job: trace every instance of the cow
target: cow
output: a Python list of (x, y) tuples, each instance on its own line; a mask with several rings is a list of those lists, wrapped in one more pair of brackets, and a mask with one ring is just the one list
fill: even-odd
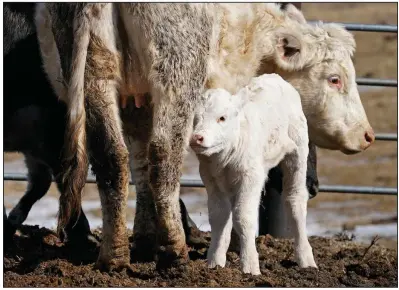
[[(266, 73), (277, 73), (294, 86), (301, 96), (303, 109), (308, 122), (310, 140), (318, 146), (351, 154), (363, 151), (374, 141), (374, 134), (361, 103), (355, 81), (355, 71), (351, 57), (355, 49), (354, 37), (341, 26), (330, 24), (307, 25), (302, 14), (292, 4), (283, 11), (278, 4), (168, 3), (86, 3), (70, 4), (47, 3), (38, 5), (35, 20), (45, 69), (58, 96), (68, 104), (68, 114), (65, 183), (69, 184), (67, 197), (69, 206), (60, 209), (60, 226), (64, 226), (77, 210), (89, 158), (96, 174), (100, 192), (103, 215), (103, 240), (96, 266), (107, 270), (128, 267), (129, 258), (125, 216), (128, 178), (128, 159), (137, 187), (137, 212), (134, 225), (134, 244), (141, 254), (153, 255), (158, 246), (158, 267), (187, 261), (188, 256), (178, 204), (182, 161), (192, 128), (194, 113), (204, 89), (221, 87), (233, 94), (253, 77)], [(118, 112), (118, 95), (139, 97), (145, 104), (140, 108), (133, 107), (130, 114), (122, 120), (129, 123), (124, 134)]]
[[(28, 189), (19, 202), (12, 210), (7, 219), (5, 208), (3, 217), (5, 228), (5, 237), (7, 242), (26, 219), (33, 204), (46, 194), (54, 176), (59, 192), (63, 195), (62, 170), (61, 164), (67, 115), (67, 105), (58, 99), (45, 74), (34, 24), (35, 3), (5, 3), (4, 8), (4, 111), (4, 151), (9, 152), (21, 152), (24, 156), (28, 172)], [(88, 221), (82, 209), (78, 219), (71, 218), (67, 225), (60, 234), (64, 242), (81, 247), (85, 244), (99, 244), (91, 233)], [(191, 238), (190, 233), (198, 228), (191, 219), (182, 200), (180, 200), (181, 209), (186, 237)], [(25, 80), (23, 86), (19, 85), (21, 78)]]
[(200, 173), (208, 194), (208, 209), (211, 228), (211, 242), (207, 255), (208, 265), (211, 269), (217, 266), (225, 267), (226, 255), (230, 240), (230, 235), (233, 225), (240, 238), (240, 267), (243, 273), (260, 274), (258, 255), (255, 244), (256, 224), (262, 188), (270, 170), (281, 163), (284, 178), (283, 197), (287, 207), (288, 220), (291, 221), (295, 239), (294, 250), (300, 267), (316, 267), (311, 247), (308, 241), (306, 231), (306, 213), (308, 194), (306, 187), (306, 179), (308, 148), (308, 137), (307, 122), (301, 107), (301, 100), (298, 93), (291, 85), (276, 74), (264, 75), (251, 79), (249, 84), (233, 95), (221, 88), (207, 90), (204, 95), (202, 104), (197, 109), (194, 120), (194, 128), (190, 142), (190, 146), (198, 156)]
[[(67, 113), (67, 107), (65, 103), (59, 101), (52, 88), (43, 70), (34, 22), (34, 3), (5, 3), (4, 8), (4, 49), (3, 53), (4, 59), (4, 151), (9, 152), (17, 151), (23, 153), (28, 171), (28, 187), (24, 196), (10, 213), (6, 223), (7, 227), (5, 231), (7, 240), (25, 220), (34, 203), (47, 193), (54, 175), (59, 191), (63, 191), (61, 159)], [(62, 233), (69, 236), (69, 242), (96, 241), (91, 234), (87, 219), (83, 211), (79, 217), (72, 217)], [(21, 86), (21, 79), (25, 80)]]

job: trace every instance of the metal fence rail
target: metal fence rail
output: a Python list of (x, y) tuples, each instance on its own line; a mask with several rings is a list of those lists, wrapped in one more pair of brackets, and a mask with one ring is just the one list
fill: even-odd
[[(372, 194), (393, 195), (397, 195), (398, 191), (397, 188), (376, 187), (364, 186), (356, 186), (334, 185), (322, 185), (318, 188), (320, 192), (330, 192), (343, 193)], [(182, 187), (186, 187), (201, 188), (205, 186), (202, 181), (198, 179), (181, 179), (180, 183)], [(23, 174), (13, 173), (4, 173), (4, 180), (11, 181), (27, 181), (27, 176)], [(97, 181), (92, 177), (88, 177), (86, 183), (94, 183)], [(130, 185), (134, 185), (134, 181), (130, 181)]]
[[(372, 32), (380, 32), (393, 33), (397, 33), (398, 29), (397, 25), (387, 25), (369, 24), (349, 23), (338, 23), (334, 22), (334, 24), (338, 24), (344, 26), (347, 30), (351, 31)], [(313, 24), (321, 23), (318, 21), (308, 21), (308, 23)], [(331, 23), (333, 22), (323, 22), (324, 24)]]
[(398, 85), (398, 84), (397, 80), (383, 79), (364, 78), (357, 78), (356, 81), (358, 85), (369, 86), (374, 86), (393, 87), (397, 87)]
[[(329, 185), (321, 185), (319, 189), (320, 192), (354, 193), (365, 194), (398, 195), (398, 189), (396, 188), (381, 187), (359, 186)], [(380, 25), (370, 24), (348, 23), (336, 23), (344, 26), (347, 30), (354, 31), (374, 32), (397, 33), (398, 29), (397, 25)], [(356, 78), (357, 85), (368, 86), (397, 87), (398, 85), (397, 80), (368, 78)], [(204, 186), (201, 180), (185, 179), (181, 179), (181, 187), (204, 187)], [(15, 181), (27, 181), (27, 176), (23, 174), (5, 173), (4, 176), (4, 180)], [(393, 133), (381, 133), (376, 135), (376, 140), (385, 141), (397, 141), (397, 134)], [(95, 183), (95, 178), (89, 177), (86, 183)], [(309, 23), (316, 24), (316, 21), (309, 21)], [(129, 183), (133, 185), (133, 182)]]
[(383, 141), (397, 141), (398, 139), (397, 134), (385, 133), (383, 134), (377, 134), (375, 135), (376, 139), (376, 140)]

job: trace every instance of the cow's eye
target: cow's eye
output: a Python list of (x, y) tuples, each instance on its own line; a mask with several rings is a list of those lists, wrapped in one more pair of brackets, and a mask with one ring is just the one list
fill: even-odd
[(338, 88), (339, 90), (342, 86), (342, 84), (339, 76), (337, 75), (333, 75), (328, 78), (328, 80), (329, 84)]
[(225, 116), (221, 116), (218, 120), (217, 122), (220, 123), (218, 122), (223, 122), (227, 119), (226, 118)]

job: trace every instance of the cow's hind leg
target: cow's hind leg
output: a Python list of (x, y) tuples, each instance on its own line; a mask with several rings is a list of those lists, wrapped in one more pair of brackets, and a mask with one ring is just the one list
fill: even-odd
[(152, 129), (148, 152), (149, 162), (149, 180), (154, 199), (157, 216), (157, 232), (158, 240), (161, 246), (158, 258), (158, 266), (164, 266), (187, 260), (188, 256), (182, 224), (179, 203), (180, 179), (183, 160), (183, 152), (187, 146), (192, 125), (194, 110), (204, 86), (207, 70), (207, 60), (212, 32), (211, 20), (201, 7), (185, 4), (172, 4), (168, 5), (154, 4), (139, 4), (129, 5), (124, 4), (127, 12), (134, 16), (124, 15), (125, 21), (132, 21), (126, 25), (132, 32), (133, 39), (141, 39), (135, 43), (135, 51), (141, 54), (140, 58), (143, 62), (144, 74), (148, 78), (153, 105), (153, 118)]
[[(185, 262), (188, 257), (183, 226), (182, 226), (179, 202), (180, 183), (180, 179), (183, 160), (183, 152), (188, 143), (190, 124), (192, 127), (193, 111), (188, 103), (183, 101), (167, 103), (168, 96), (161, 100), (159, 105), (155, 106), (154, 113), (154, 121), (153, 134), (149, 146), (149, 156), (150, 168), (149, 166), (150, 185), (152, 189), (157, 212), (158, 226), (158, 235), (160, 246), (158, 266), (163, 267), (173, 264)], [(175, 116), (171, 116), (171, 110), (178, 112)]]
[(137, 109), (132, 99), (126, 100), (126, 107), (121, 111), (121, 115), (123, 122), (126, 144), (129, 151), (129, 160), (132, 179), (135, 183), (136, 195), (136, 210), (133, 233), (133, 246), (130, 258), (134, 261), (154, 261), (156, 254), (156, 239), (155, 206), (151, 190), (149, 186), (148, 169), (148, 144), (151, 132), (152, 114), (151, 107), (149, 103), (150, 98), (148, 95), (145, 99), (147, 102), (144, 107)]
[(25, 194), (14, 208), (13, 208), (8, 217), (8, 220), (15, 229), (19, 227), (26, 219), (34, 203), (44, 196), (47, 192), (51, 184), (52, 180), (52, 173), (50, 167), (29, 155), (25, 155), (25, 160), (28, 170), (28, 188)]
[(129, 180), (128, 175), (128, 151), (124, 141), (118, 106), (117, 84), (120, 74), (114, 29), (112, 22), (113, 13), (111, 4), (92, 5), (92, 17), (90, 17), (90, 39), (87, 51), (87, 57), (84, 76), (87, 138), (89, 157), (96, 179), (99, 190), (103, 216), (102, 241), (96, 267), (105, 270), (121, 269), (130, 267), (128, 240), (126, 228), (126, 212)]
[[(150, 103), (151, 96), (147, 95), (145, 99), (146, 103), (139, 110), (135, 105), (132, 99), (127, 99), (124, 109), (121, 112), (126, 143), (129, 151), (129, 159), (131, 175), (134, 182), (136, 191), (136, 212), (133, 233), (133, 246), (131, 254), (132, 261), (153, 261), (156, 257), (156, 235), (157, 231), (156, 224), (156, 213), (155, 206), (151, 190), (149, 186), (148, 165), (148, 144), (150, 136), (152, 124), (152, 109)], [(184, 231), (186, 236), (186, 242), (193, 244), (203, 244), (207, 242), (199, 235), (199, 231), (194, 222), (192, 221), (182, 200), (180, 198), (180, 209)]]
[(130, 263), (129, 258), (128, 239), (126, 229), (126, 207), (128, 192), (128, 152), (124, 142), (118, 114), (118, 110), (113, 94), (104, 94), (106, 101), (100, 104), (103, 101), (95, 95), (87, 95), (88, 121), (88, 141), (90, 156), (90, 161), (95, 174), (100, 194), (103, 216), (103, 224), (102, 241), (99, 257), (96, 266), (105, 270), (111, 270), (114, 268), (125, 267)]

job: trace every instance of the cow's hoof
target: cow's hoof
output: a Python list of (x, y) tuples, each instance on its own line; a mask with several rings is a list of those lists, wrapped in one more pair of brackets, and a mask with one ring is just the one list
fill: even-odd
[(133, 241), (133, 246), (131, 250), (131, 261), (134, 262), (148, 262), (155, 261), (157, 257), (156, 236), (157, 235), (151, 235), (143, 236), (135, 235)]
[(168, 245), (170, 246), (162, 246), (159, 248), (158, 255), (157, 268), (158, 270), (172, 267), (176, 267), (185, 264), (189, 261), (188, 250), (185, 244), (179, 249), (178, 249), (174, 246)]
[(125, 270), (129, 275), (134, 273), (133, 269), (129, 262), (129, 260), (126, 256), (126, 258), (122, 258), (112, 259), (109, 261), (105, 261), (100, 259), (95, 263), (94, 268), (99, 270), (102, 272), (121, 272)]
[(204, 233), (195, 227), (191, 227), (186, 235), (186, 241), (187, 245), (196, 249), (200, 249), (202, 248), (209, 247), (209, 243), (210, 244), (206, 239)]
[(12, 244), (14, 235), (16, 231), (16, 228), (10, 223), (6, 220), (5, 222), (4, 220), (4, 244), (6, 248), (10, 247)]
[(75, 235), (68, 235), (68, 238), (63, 240), (63, 241), (67, 247), (76, 248), (81, 250), (82, 249), (94, 249), (100, 247), (100, 241), (98, 241), (96, 237), (90, 233), (85, 233), (87, 234)]

